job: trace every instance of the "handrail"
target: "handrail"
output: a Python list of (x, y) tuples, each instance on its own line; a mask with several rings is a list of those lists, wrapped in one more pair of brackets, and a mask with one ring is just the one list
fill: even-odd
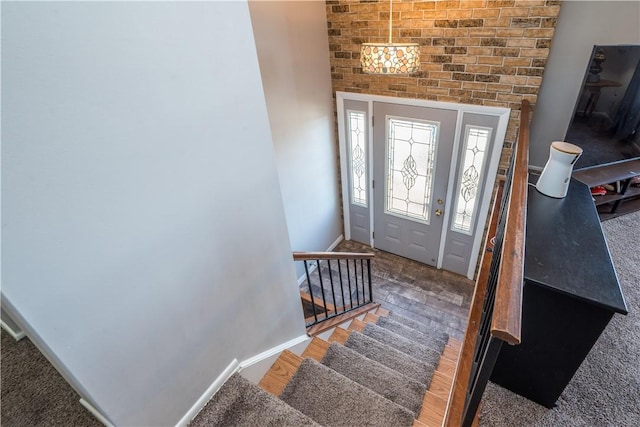
[(376, 255), (373, 253), (363, 253), (341, 252), (293, 252), (293, 257), (294, 261), (315, 260), (322, 259), (320, 260), (337, 259), (373, 259)]
[(526, 224), (526, 215), (528, 184), (529, 123), (530, 111), (530, 103), (523, 99), (521, 109), (520, 126), (516, 153), (509, 204), (502, 250), (500, 272), (498, 279), (494, 312), (491, 327), (491, 335), (496, 337), (512, 345), (520, 344), (521, 340), (522, 294), (524, 271), (525, 234)]
[[(528, 101), (522, 101), (519, 136), (506, 181), (499, 180), (491, 215), (479, 272), (469, 314), (466, 331), (454, 377), (454, 381), (446, 412), (446, 427), (471, 426), (479, 404), (503, 343), (518, 344), (521, 338), (521, 306), (526, 216), (528, 169), (528, 158), (530, 107)], [(495, 237), (495, 245), (491, 251), (491, 240)]]

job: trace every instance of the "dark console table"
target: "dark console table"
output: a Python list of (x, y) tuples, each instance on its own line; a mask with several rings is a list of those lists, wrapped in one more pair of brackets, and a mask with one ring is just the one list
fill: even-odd
[(533, 186), (529, 186), (525, 255), (521, 344), (516, 346), (503, 345), (491, 377), (492, 381), (512, 391), (549, 408), (553, 406), (615, 313), (627, 314), (627, 308), (601, 227), (597, 212), (587, 186), (572, 179), (567, 197), (563, 199), (555, 199), (540, 194)]

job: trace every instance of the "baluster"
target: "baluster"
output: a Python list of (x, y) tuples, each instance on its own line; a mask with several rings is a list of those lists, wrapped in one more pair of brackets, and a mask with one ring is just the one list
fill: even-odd
[(365, 284), (364, 275), (364, 260), (362, 259), (360, 259), (360, 263), (361, 279), (363, 294), (362, 302), (363, 306), (366, 302)]
[(357, 260), (355, 259), (353, 260), (354, 264), (354, 268), (355, 284), (356, 296), (357, 306), (360, 306), (359, 292), (358, 283), (357, 263)]
[(334, 307), (334, 315), (337, 315), (337, 308), (338, 306), (336, 300), (334, 288), (333, 276), (331, 266), (331, 260), (328, 259), (327, 262), (329, 273), (330, 283), (333, 301)]
[(304, 259), (304, 265), (307, 282), (311, 299), (311, 303), (314, 317), (315, 320), (314, 323), (317, 323), (318, 321), (315, 304), (310, 276), (308, 268), (308, 261)]
[(321, 270), (320, 259), (316, 260), (317, 264), (318, 276), (319, 274), (320, 287), (322, 295), (324, 312), (325, 312), (325, 319), (328, 318), (328, 311), (326, 303), (326, 299), (324, 289), (324, 285)]
[(367, 259), (367, 266), (369, 285), (369, 301), (372, 302), (373, 302), (372, 291), (372, 286), (371, 267), (371, 259)]
[(341, 268), (341, 264), (340, 260), (336, 260), (338, 261), (338, 270), (340, 282), (341, 294), (342, 299), (343, 313), (346, 312), (347, 308), (346, 301), (344, 295), (343, 281)]
[(353, 308), (353, 297), (351, 283), (350, 269), (349, 265), (349, 261), (347, 258), (346, 260), (347, 274), (349, 292), (350, 302), (350, 306), (352, 310)]

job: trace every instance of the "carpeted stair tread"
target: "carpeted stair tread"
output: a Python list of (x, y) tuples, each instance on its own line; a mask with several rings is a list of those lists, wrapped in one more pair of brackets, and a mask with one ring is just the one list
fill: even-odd
[[(390, 312), (386, 317), (397, 322), (402, 324), (410, 328), (418, 331), (428, 335), (439, 329), (434, 328), (432, 324), (428, 324), (412, 319), (406, 317), (401, 315), (394, 312)], [(442, 329), (441, 330), (447, 327), (445, 325), (441, 325)]]
[(318, 426), (316, 422), (271, 394), (261, 389), (238, 374), (233, 374), (189, 425), (190, 427), (215, 426), (253, 427), (258, 426)]
[(404, 375), (420, 382), (426, 386), (429, 386), (436, 364), (429, 364), (414, 358), (387, 344), (378, 341), (372, 338), (353, 330), (349, 336), (344, 345), (349, 348), (372, 360), (376, 361), (387, 367), (392, 369)]
[(391, 346), (413, 357), (430, 365), (436, 366), (444, 349), (444, 344), (438, 344), (438, 349), (429, 348), (417, 342), (409, 340), (405, 337), (387, 329), (381, 327), (375, 324), (367, 323), (362, 333), (378, 341)]
[(401, 406), (394, 403), (327, 367), (307, 357), (302, 363), (296, 373), (292, 378), (280, 397), (285, 402), (324, 426), (409, 426), (413, 424), (414, 416), (412, 412)]
[(386, 398), (412, 411), (415, 417), (419, 412), (426, 389), (425, 385), (362, 355), (351, 349), (333, 342), (329, 347), (321, 363), (352, 380)]
[(416, 342), (433, 349), (441, 354), (449, 338), (449, 335), (441, 331), (436, 331), (434, 330), (428, 333), (424, 333), (396, 321), (387, 317), (381, 317), (376, 324), (376, 325), (389, 330), (410, 340)]

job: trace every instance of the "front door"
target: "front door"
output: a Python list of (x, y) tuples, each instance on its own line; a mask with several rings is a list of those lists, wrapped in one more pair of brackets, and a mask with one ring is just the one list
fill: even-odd
[(456, 127), (457, 111), (452, 110), (373, 102), (373, 137), (374, 247), (437, 267), (444, 217), (445, 204)]

